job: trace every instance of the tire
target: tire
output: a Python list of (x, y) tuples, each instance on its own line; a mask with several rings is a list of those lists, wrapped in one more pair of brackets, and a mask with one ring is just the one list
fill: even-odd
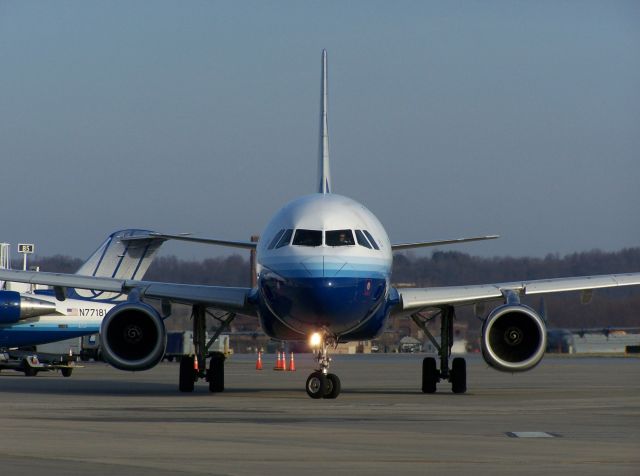
[(26, 366), (24, 370), (24, 372), (25, 376), (30, 377), (34, 377), (37, 375), (38, 371), (38, 370), (28, 366)]
[(73, 369), (69, 368), (62, 368), (61, 371), (62, 376), (65, 377), (70, 377), (72, 374)]
[(307, 393), (311, 398), (315, 399), (319, 399), (324, 397), (326, 393), (327, 385), (327, 377), (321, 372), (314, 372), (310, 374), (306, 382), (306, 389)]
[(179, 391), (187, 393), (194, 391), (195, 379), (195, 372), (193, 368), (194, 362), (194, 356), (184, 356), (180, 362), (179, 377)]
[(326, 399), (335, 399), (340, 394), (341, 388), (341, 383), (339, 378), (334, 374), (327, 374), (326, 379), (327, 377), (327, 386), (324, 397)]
[(422, 372), (422, 393), (436, 393), (436, 385), (439, 380), (439, 374), (436, 366), (436, 362), (435, 358), (431, 357), (427, 357), (423, 359)]
[(207, 376), (209, 383), (209, 389), (212, 393), (224, 391), (224, 364), (225, 358), (224, 354), (216, 352), (212, 354), (210, 361), (210, 365), (207, 371)]
[(452, 384), (452, 392), (458, 394), (465, 393), (467, 388), (466, 385), (466, 362), (464, 358), (453, 358), (452, 365), (451, 376), (450, 380)]
[(27, 359), (23, 359), (22, 363), (24, 375), (28, 377), (33, 377), (37, 375), (38, 371), (38, 370), (33, 367), (29, 365)]

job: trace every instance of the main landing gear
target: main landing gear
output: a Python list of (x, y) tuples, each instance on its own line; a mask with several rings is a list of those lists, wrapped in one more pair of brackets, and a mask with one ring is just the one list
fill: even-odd
[[(224, 363), (226, 356), (221, 352), (210, 352), (211, 346), (220, 335), (229, 325), (237, 315), (233, 313), (227, 313), (221, 316), (208, 312), (204, 306), (194, 305), (192, 310), (194, 355), (185, 356), (180, 360), (179, 381), (179, 391), (184, 392), (194, 392), (195, 382), (199, 379), (205, 379), (209, 384), (209, 392), (224, 392)], [(207, 342), (206, 325), (206, 318), (207, 314), (219, 323), (212, 337)], [(209, 355), (209, 368), (206, 367), (206, 359)]]
[[(438, 370), (436, 364), (436, 359), (432, 357), (424, 358), (422, 366), (422, 393), (435, 393), (437, 384), (442, 380), (448, 380), (451, 384), (453, 393), (465, 393), (467, 388), (466, 383), (466, 361), (462, 358), (454, 358), (451, 363), (451, 368), (449, 368), (449, 361), (451, 354), (451, 350), (453, 343), (453, 321), (455, 317), (455, 309), (451, 306), (444, 306), (436, 315), (425, 318), (420, 313), (416, 313), (411, 316), (418, 327), (423, 330), (438, 352), (440, 363), (440, 369)], [(427, 322), (432, 319), (439, 316), (441, 320), (441, 331), (439, 344), (427, 328)]]
[(322, 398), (329, 399), (335, 399), (339, 395), (341, 388), (340, 379), (334, 374), (328, 372), (329, 367), (331, 360), (328, 356), (328, 349), (329, 345), (334, 344), (333, 339), (329, 339), (325, 336), (318, 335), (318, 342), (313, 343), (317, 346), (315, 351), (318, 364), (317, 370), (310, 374), (306, 382), (306, 391), (309, 396), (314, 399), (318, 399)]

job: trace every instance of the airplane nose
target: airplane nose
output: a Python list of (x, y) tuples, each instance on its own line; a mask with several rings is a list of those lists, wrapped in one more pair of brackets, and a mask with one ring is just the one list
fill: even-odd
[(341, 271), (350, 268), (347, 262), (343, 260), (324, 256), (320, 257), (313, 257), (305, 259), (300, 262), (301, 266), (305, 269), (309, 276), (307, 277), (320, 278), (328, 278), (339, 277)]

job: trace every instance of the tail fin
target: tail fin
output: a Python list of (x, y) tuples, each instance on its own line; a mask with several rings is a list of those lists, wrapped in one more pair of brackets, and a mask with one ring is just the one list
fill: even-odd
[(146, 230), (126, 229), (112, 233), (85, 262), (76, 273), (87, 276), (108, 277), (123, 279), (141, 279), (146, 272), (159, 248), (166, 239), (151, 235), (153, 232)]
[[(166, 239), (161, 237), (155, 236), (153, 232), (146, 230), (126, 229), (112, 233), (75, 273), (80, 275), (102, 277), (110, 277), (120, 279), (142, 279), (159, 248)], [(69, 293), (69, 297), (107, 301), (119, 301), (127, 299), (125, 294), (80, 289), (76, 289)]]
[(329, 162), (329, 148), (328, 129), (327, 106), (327, 53), (323, 48), (322, 55), (322, 76), (321, 99), (320, 131), (319, 164), (319, 192), (324, 194), (331, 193), (331, 182)]

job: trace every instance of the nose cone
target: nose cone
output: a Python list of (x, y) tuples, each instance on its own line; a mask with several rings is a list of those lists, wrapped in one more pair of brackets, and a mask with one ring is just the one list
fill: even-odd
[(323, 327), (339, 335), (357, 326), (377, 308), (384, 295), (386, 280), (379, 278), (341, 277), (342, 268), (330, 269), (313, 268), (314, 277), (301, 277), (279, 280), (266, 278), (261, 280), (262, 293), (270, 309), (277, 318), (287, 325), (305, 334)]
[(354, 269), (343, 259), (321, 256), (317, 256), (304, 259), (300, 261), (301, 268), (306, 272), (307, 276), (303, 277), (316, 278), (333, 278), (341, 276), (343, 277), (347, 276), (347, 272)]

